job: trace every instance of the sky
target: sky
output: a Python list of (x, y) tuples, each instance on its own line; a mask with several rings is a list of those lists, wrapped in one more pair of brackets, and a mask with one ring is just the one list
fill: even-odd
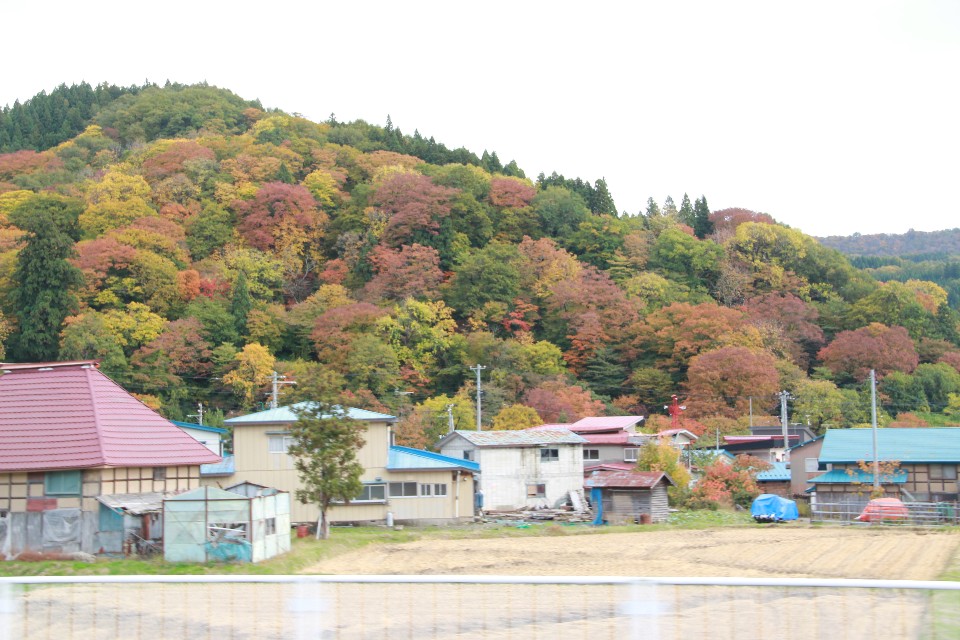
[(0, 44), (0, 107), (67, 83), (206, 82), (271, 107), (321, 122), (334, 113), (339, 121), (391, 122), (408, 135), (416, 130), (452, 148), (495, 151), (504, 164), (514, 159), (530, 178), (553, 172), (590, 181), (604, 178), (619, 210), (635, 216), (654, 200), (706, 197), (711, 209), (740, 207), (770, 214), (781, 222), (814, 236), (927, 231), (960, 227), (960, 207), (953, 188), (960, 170), (960, 3), (955, 0), (812, 0), (804, 3), (671, 0), (667, 2), (476, 1), (224, 2), (218, 0), (150, 2), (108, 1), (23, 3), (1, 0), (6, 28)]

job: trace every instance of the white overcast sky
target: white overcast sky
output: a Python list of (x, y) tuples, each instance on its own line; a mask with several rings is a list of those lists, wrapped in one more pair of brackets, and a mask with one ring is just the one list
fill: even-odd
[(569, 178), (606, 179), (619, 210), (634, 214), (645, 208), (646, 200), (706, 196), (712, 209), (736, 206), (761, 211), (809, 234), (892, 233), (960, 227), (956, 188), (960, 164), (960, 0), (692, 2), (439, 1), (227, 2), (205, 0), (154, 2), (0, 1), (5, 28), (0, 47), (0, 106), (67, 83), (207, 82), (275, 108), (323, 121), (333, 112), (342, 121), (361, 119), (383, 126), (387, 116), (406, 134), (418, 131), (451, 147), (496, 151), (504, 164), (514, 158), (529, 177), (555, 171)]

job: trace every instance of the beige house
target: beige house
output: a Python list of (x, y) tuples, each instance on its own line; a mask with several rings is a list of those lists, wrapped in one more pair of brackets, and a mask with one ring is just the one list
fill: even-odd
[[(362, 493), (349, 503), (333, 506), (328, 514), (331, 522), (381, 522), (392, 518), (397, 523), (447, 523), (472, 519), (474, 512), (474, 476), (480, 467), (469, 460), (447, 458), (435, 453), (393, 445), (394, 416), (348, 407), (346, 416), (363, 423), (365, 443), (358, 453), (358, 460), (365, 470), (361, 478), (364, 486)], [(297, 421), (297, 411), (308, 408), (308, 402), (237, 417), (224, 422), (234, 430), (234, 468), (232, 474), (202, 479), (202, 485), (224, 488), (246, 482), (290, 492), (294, 498), (291, 505), (291, 521), (295, 523), (313, 523), (320, 513), (316, 505), (299, 503), (295, 498), (295, 491), (302, 486), (292, 458), (287, 452), (293, 441), (289, 428)]]

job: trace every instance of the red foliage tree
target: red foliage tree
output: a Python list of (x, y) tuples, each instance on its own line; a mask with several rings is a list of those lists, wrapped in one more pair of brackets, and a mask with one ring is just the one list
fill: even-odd
[(386, 179), (376, 190), (372, 199), (373, 203), (389, 217), (381, 239), (385, 245), (394, 248), (406, 243), (418, 232), (438, 234), (441, 219), (449, 215), (451, 207), (450, 202), (458, 190), (436, 185), (426, 176), (408, 173), (397, 173)]
[(686, 384), (688, 413), (693, 417), (719, 416), (737, 418), (747, 414), (751, 397), (773, 396), (779, 389), (779, 378), (775, 358), (767, 352), (736, 346), (729, 346), (699, 354), (690, 360)]
[(381, 246), (375, 247), (369, 258), (374, 268), (375, 275), (365, 286), (362, 294), (363, 298), (371, 301), (384, 300), (400, 301), (409, 297), (434, 299), (438, 296), (438, 288), (445, 276), (439, 266), (440, 262), (439, 254), (435, 249), (417, 244), (408, 246), (404, 245), (397, 251)]
[(362, 302), (333, 308), (324, 312), (316, 319), (311, 336), (320, 362), (329, 363), (341, 363), (345, 361), (352, 333), (360, 333), (371, 330), (377, 319), (387, 314), (387, 311), (369, 303)]
[(602, 415), (605, 407), (601, 401), (593, 399), (589, 392), (579, 386), (572, 386), (559, 379), (544, 382), (526, 393), (523, 404), (534, 408), (546, 423), (567, 423), (576, 421), (584, 417)]
[(744, 321), (743, 312), (711, 303), (693, 305), (686, 303), (674, 303), (650, 314), (635, 327), (636, 337), (633, 346), (639, 352), (651, 352), (657, 355), (658, 365), (676, 371), (683, 371), (691, 357), (718, 345), (720, 337), (742, 328)]
[(182, 383), (182, 378), (200, 378), (209, 375), (213, 367), (211, 345), (203, 338), (204, 328), (198, 319), (191, 317), (170, 322), (161, 335), (135, 352), (132, 359), (133, 363), (140, 372), (141, 378), (154, 382), (163, 381), (169, 384)]
[(776, 222), (773, 217), (768, 214), (755, 212), (744, 208), (728, 208), (715, 211), (710, 214), (709, 218), (717, 232), (726, 232), (735, 230), (741, 224), (747, 222), (752, 222), (772, 224)]
[(327, 222), (327, 216), (318, 206), (310, 191), (302, 186), (274, 182), (263, 185), (252, 200), (235, 202), (234, 207), (241, 219), (239, 230), (244, 237), (252, 246), (265, 251), (273, 249), (282, 233), (294, 229), (301, 229), (309, 232), (318, 230)]
[(919, 359), (914, 344), (905, 328), (899, 326), (891, 327), (878, 323), (872, 324), (852, 331), (843, 331), (828, 345), (819, 351), (818, 359), (839, 378), (850, 378), (859, 381), (867, 379), (872, 368), (879, 378), (895, 370), (910, 373), (919, 365)]
[(203, 159), (215, 161), (216, 157), (214, 151), (194, 141), (182, 140), (173, 143), (165, 150), (144, 160), (142, 172), (144, 178), (153, 184), (172, 175), (183, 171), (184, 163), (190, 160)]
[(536, 195), (536, 189), (530, 184), (520, 179), (495, 177), (491, 179), (488, 199), (493, 206), (504, 208), (520, 208), (528, 206)]
[(759, 327), (766, 326), (776, 329), (789, 343), (788, 347), (793, 360), (804, 369), (809, 364), (810, 354), (816, 352), (823, 345), (824, 339), (823, 331), (816, 323), (818, 316), (817, 310), (795, 295), (788, 293), (771, 292), (748, 300), (742, 307), (753, 324)]

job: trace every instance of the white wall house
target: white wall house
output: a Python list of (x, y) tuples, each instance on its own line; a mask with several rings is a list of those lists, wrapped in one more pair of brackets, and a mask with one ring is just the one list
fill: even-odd
[(583, 491), (583, 444), (587, 440), (567, 429), (535, 431), (455, 431), (442, 438), (438, 445), (443, 456), (474, 461), (480, 465), (480, 488), (483, 493), (483, 510), (511, 510), (535, 507), (556, 507), (566, 502), (571, 491)]

